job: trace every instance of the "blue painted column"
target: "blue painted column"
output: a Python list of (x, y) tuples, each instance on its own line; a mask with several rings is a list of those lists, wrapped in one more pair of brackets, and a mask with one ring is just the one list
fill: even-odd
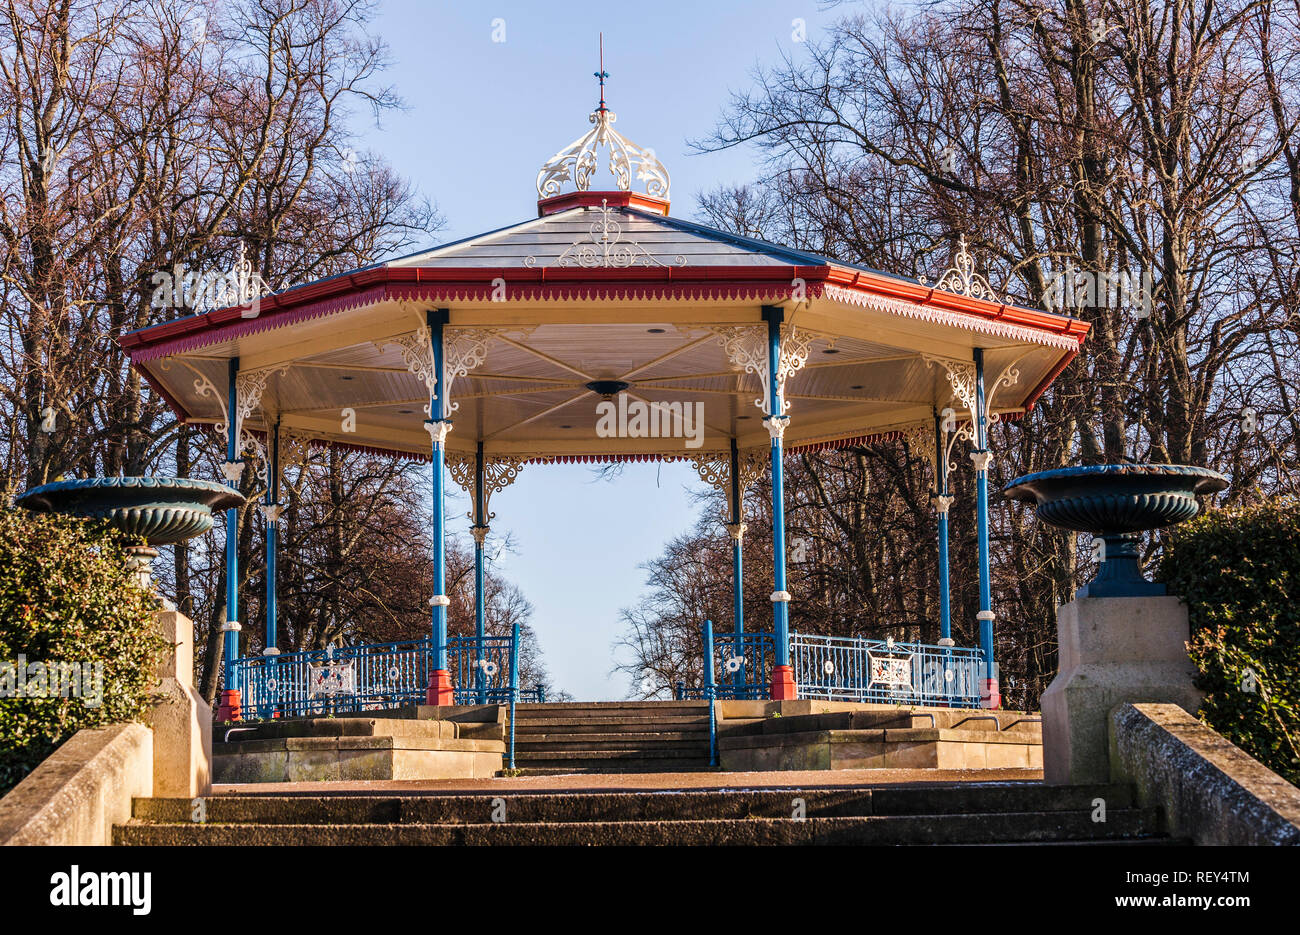
[(784, 401), (778, 381), (782, 352), (781, 329), (784, 313), (780, 307), (764, 306), (761, 313), (767, 324), (768, 362), (768, 399), (769, 417), (764, 423), (770, 432), (771, 442), (774, 587), (772, 598), (774, 618), (774, 663), (771, 685), (771, 699), (776, 700), (792, 700), (797, 696), (789, 657), (788, 605), (790, 596), (786, 588), (785, 524), (783, 500), (783, 452), (782, 437), (789, 418), (784, 415)]
[(471, 529), (475, 542), (475, 630), (477, 645), (475, 657), (477, 696), (479, 704), (487, 704), (487, 678), (480, 662), (486, 658), (484, 651), (485, 627), (485, 567), (484, 558), (485, 538), (489, 528), (486, 519), (484, 460), (483, 443), (479, 442), (476, 449), (474, 501), (474, 524)]
[(449, 671), (447, 632), (447, 609), (450, 602), (445, 593), (445, 506), (444, 501), (445, 437), (452, 424), (445, 416), (444, 329), (449, 317), (446, 308), (426, 311), (426, 318), (430, 334), (433, 370), (437, 382), (430, 400), (430, 419), (425, 423), (431, 435), (431, 458), (433, 513), (434, 595), (431, 599), (432, 619), (433, 668), (425, 702), (430, 705), (449, 705), (454, 703), (454, 690)]
[(1000, 707), (1000, 696), (993, 643), (993, 622), (995, 618), (991, 608), (991, 589), (989, 559), (988, 488), (988, 469), (991, 455), (988, 449), (983, 349), (975, 348), (973, 352), (975, 367), (975, 410), (974, 414), (975, 449), (971, 454), (976, 473), (978, 569), (979, 587), (979, 611), (977, 615), (979, 626), (981, 650), (984, 658), (984, 683), (981, 694), (984, 706), (992, 708)]
[(938, 556), (940, 591), (940, 624), (941, 634), (940, 645), (952, 645), (951, 634), (950, 586), (949, 575), (949, 531), (948, 512), (952, 501), (947, 484), (947, 455), (942, 417), (936, 413), (935, 418), (936, 473), (936, 504), (938, 535)]
[[(235, 661), (238, 655), (238, 634), (240, 630), (238, 619), (238, 508), (227, 509), (225, 562), (226, 584), (226, 620), (223, 624), (223, 656), (225, 675), (225, 687), (219, 701), (217, 716), (219, 722), (241, 720), (241, 696), (236, 684)], [(228, 361), (227, 442), (226, 460), (228, 464), (237, 463), (239, 454), (238, 433), (238, 388), (239, 358), (233, 358)], [(227, 477), (227, 483), (234, 489), (238, 489), (238, 480)]]
[[(743, 600), (743, 538), (745, 527), (742, 518), (741, 489), (739, 471), (739, 456), (737, 442), (733, 437), (730, 444), (730, 521), (728, 531), (733, 540), (733, 615), (735, 638), (733, 653), (741, 658), (745, 655), (743, 635), (744, 629)], [(740, 691), (746, 680), (746, 667), (743, 662), (734, 674), (734, 684), (737, 690), (737, 698), (741, 697)]]
[(280, 424), (278, 419), (273, 426), (268, 441), (268, 484), (265, 498), (266, 514), (266, 643), (263, 655), (279, 655), (278, 643), (277, 596), (278, 503), (280, 490), (279, 467)]

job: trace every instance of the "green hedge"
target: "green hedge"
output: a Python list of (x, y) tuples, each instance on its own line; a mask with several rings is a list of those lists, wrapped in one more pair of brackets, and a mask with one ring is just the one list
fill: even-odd
[(1300, 782), (1300, 502), (1279, 500), (1253, 506), (1209, 511), (1171, 532), (1166, 542), (1158, 576), (1169, 585), (1170, 593), (1186, 597), (1192, 624), (1191, 656), (1199, 670), (1197, 685), (1207, 693), (1199, 714), (1204, 722), (1294, 784)]
[(156, 667), (166, 643), (152, 625), (157, 600), (130, 581), (122, 541), (101, 526), (57, 515), (38, 515), (22, 510), (0, 509), (0, 795), (9, 789), (77, 730), (140, 719), (149, 709), (157, 682)]

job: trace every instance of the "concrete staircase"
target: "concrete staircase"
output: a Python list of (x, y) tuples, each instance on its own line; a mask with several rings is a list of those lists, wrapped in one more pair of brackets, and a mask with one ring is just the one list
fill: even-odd
[(709, 769), (709, 726), (707, 702), (647, 702), (548, 703), (516, 705), (515, 739), (516, 767), (531, 775), (579, 773), (677, 772)]
[[(1131, 787), (1124, 785), (1057, 787), (1027, 782), (919, 784), (847, 788), (777, 788), (593, 792), (576, 790), (520, 792), (493, 790), (455, 794), (400, 794), (220, 795), (207, 799), (206, 822), (195, 823), (190, 799), (136, 799), (131, 821), (114, 829), (113, 842), (120, 845), (419, 845), (476, 844), (523, 845), (733, 845), (766, 844), (910, 845), (1067, 844), (1186, 844), (1164, 835), (1159, 813), (1135, 806)], [(1097, 799), (1105, 799), (1105, 821), (1096, 821)]]

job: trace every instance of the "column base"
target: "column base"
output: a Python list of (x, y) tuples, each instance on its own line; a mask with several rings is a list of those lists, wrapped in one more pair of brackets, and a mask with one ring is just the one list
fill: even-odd
[(432, 706), (454, 705), (454, 688), (449, 672), (445, 670), (433, 670), (426, 693), (426, 704)]
[(216, 717), (216, 722), (236, 721), (241, 721), (241, 711), (242, 703), (240, 690), (229, 689), (221, 691)]
[(772, 671), (770, 696), (770, 700), (794, 700), (797, 696), (796, 686), (793, 677), (792, 667), (788, 665), (779, 665), (774, 667)]
[(988, 709), (1001, 709), (1002, 703), (998, 679), (993, 679), (985, 679), (981, 688), (981, 707)]

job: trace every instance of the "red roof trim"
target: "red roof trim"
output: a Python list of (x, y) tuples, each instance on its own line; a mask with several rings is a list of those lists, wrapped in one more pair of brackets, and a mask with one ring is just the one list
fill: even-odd
[(557, 213), (577, 207), (598, 207), (605, 204), (611, 207), (628, 207), (640, 209), (649, 213), (667, 216), (669, 212), (669, 201), (637, 192), (615, 191), (600, 192), (588, 191), (580, 191), (553, 196), (539, 200), (537, 204), (539, 217)]
[(413, 299), (443, 302), (490, 299), (495, 281), (503, 280), (515, 287), (509, 291), (511, 301), (653, 298), (747, 298), (776, 301), (788, 298), (788, 283), (796, 276), (808, 283), (809, 295), (820, 296), (823, 284), (833, 284), (872, 294), (1072, 337), (1081, 343), (1090, 328), (1087, 322), (1029, 309), (980, 301), (886, 276), (833, 266), (693, 267), (642, 267), (596, 271), (579, 268), (465, 268), (377, 267), (299, 287), (262, 299), (257, 317), (246, 317), (249, 306), (231, 307), (160, 324), (119, 337), (119, 344), (137, 360), (151, 359), (384, 300)]

